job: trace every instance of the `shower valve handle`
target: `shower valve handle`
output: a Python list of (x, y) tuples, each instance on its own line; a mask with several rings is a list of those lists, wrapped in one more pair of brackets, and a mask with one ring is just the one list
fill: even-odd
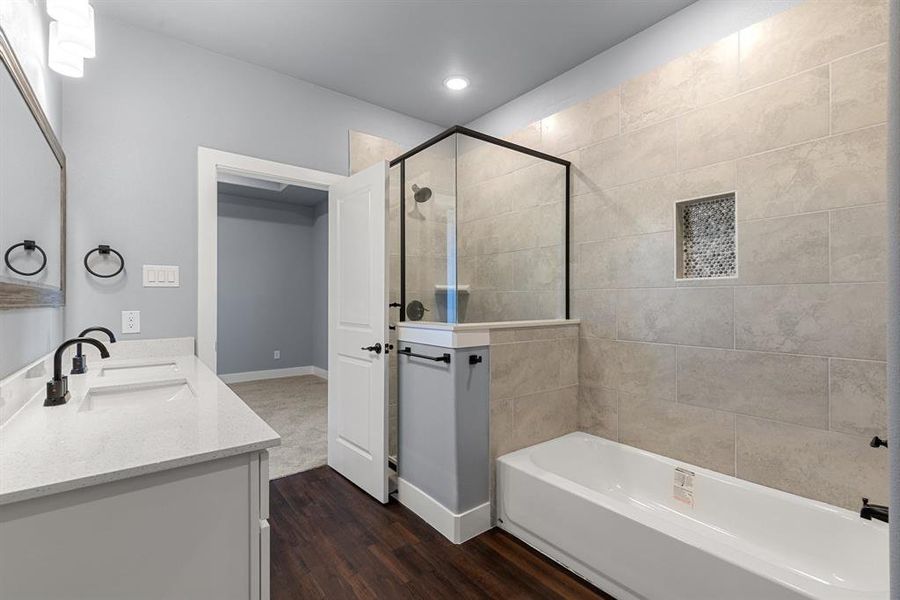
[(382, 346), (381, 343), (375, 343), (375, 344), (367, 347), (363, 347), (360, 349), (365, 350), (370, 352), (374, 352), (377, 354), (381, 354), (382, 350)]

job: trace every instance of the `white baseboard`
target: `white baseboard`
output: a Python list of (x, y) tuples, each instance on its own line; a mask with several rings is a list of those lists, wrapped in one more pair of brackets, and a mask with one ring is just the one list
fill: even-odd
[(453, 513), (434, 499), (417, 487), (401, 478), (397, 478), (398, 488), (397, 495), (399, 502), (411, 510), (453, 543), (460, 544), (492, 528), (490, 502), (485, 503), (460, 514)]
[(305, 375), (316, 375), (327, 380), (327, 371), (318, 367), (312, 366), (302, 366), (282, 369), (261, 370), (255, 371), (224, 374), (217, 375), (221, 380), (228, 384), (259, 380), (272, 379)]

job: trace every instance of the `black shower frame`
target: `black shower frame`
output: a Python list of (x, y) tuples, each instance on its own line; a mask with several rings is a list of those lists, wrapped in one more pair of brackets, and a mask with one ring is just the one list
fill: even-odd
[(400, 164), (400, 214), (399, 218), (400, 236), (400, 321), (406, 321), (406, 232), (405, 205), (406, 187), (405, 166), (406, 160), (453, 135), (460, 134), (540, 159), (565, 166), (565, 203), (564, 254), (565, 318), (570, 319), (570, 209), (571, 187), (571, 162), (555, 156), (551, 155), (467, 128), (456, 124), (390, 161), (390, 168)]

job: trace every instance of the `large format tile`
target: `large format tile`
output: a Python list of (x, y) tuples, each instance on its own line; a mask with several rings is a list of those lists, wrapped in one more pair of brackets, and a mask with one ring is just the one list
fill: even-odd
[(867, 206), (835, 211), (831, 212), (831, 277), (833, 282), (850, 282), (885, 281), (887, 274), (887, 223), (886, 204)]
[(677, 402), (684, 403), (826, 429), (828, 428), (828, 358), (823, 358), (753, 352), (699, 348), (679, 347), (677, 353)]
[(643, 395), (620, 393), (618, 416), (619, 438), (620, 442), (726, 474), (734, 474), (734, 415), (709, 409), (653, 399)]
[(674, 252), (673, 231), (620, 238), (598, 242), (577, 244), (578, 259), (573, 275), (573, 289), (652, 287), (663, 287), (674, 283)]
[(734, 342), (733, 313), (733, 288), (720, 287), (718, 288), (652, 289), (620, 290), (617, 298), (618, 339), (627, 340), (731, 348)]
[(492, 396), (490, 403), (490, 457), (494, 458), (518, 449), (515, 433), (514, 416), (514, 398), (497, 399)]
[(673, 206), (677, 195), (676, 176), (669, 175), (607, 189), (605, 192), (615, 214), (614, 220), (616, 236), (626, 236), (674, 230), (674, 211)]
[(885, 360), (886, 288), (884, 284), (852, 284), (739, 287), (735, 291), (736, 348), (743, 349), (880, 360)]
[(403, 152), (400, 145), (390, 140), (350, 129), (349, 134), (349, 152), (350, 174), (354, 174), (380, 161), (390, 160), (398, 156)]
[(519, 396), (523, 394), (559, 388), (560, 370), (560, 347), (556, 340), (549, 341), (525, 342), (491, 345), (491, 397), (499, 399)]
[(578, 385), (570, 387), (516, 397), (513, 404), (516, 444), (520, 448), (543, 442), (577, 430), (577, 417)]
[(581, 320), (580, 329), (580, 336), (615, 339), (616, 335), (616, 290), (575, 290), (571, 292), (571, 316)]
[(822, 67), (761, 88), (756, 89), (680, 116), (677, 120), (679, 169), (685, 169), (732, 159), (800, 142), (827, 135), (829, 130), (829, 79), (827, 67)]
[(829, 279), (829, 214), (824, 212), (796, 216), (741, 222), (738, 228), (738, 273), (741, 284), (816, 283), (827, 283)]
[(675, 387), (675, 347), (667, 345), (616, 341), (593, 338), (581, 338), (579, 350), (579, 381), (582, 385), (587, 384), (662, 399), (674, 399)]
[(743, 29), (740, 33), (740, 71), (742, 87), (746, 89), (779, 79), (886, 41), (887, 37), (888, 3), (882, 0), (806, 1), (795, 7)]
[(837, 61), (831, 66), (832, 86), (832, 133), (846, 131), (884, 122), (887, 117), (887, 75), (888, 71), (887, 46), (882, 45), (872, 49)]
[(618, 440), (618, 405), (617, 392), (611, 389), (585, 385), (579, 385), (578, 412), (578, 430), (613, 440)]
[(578, 196), (571, 199), (572, 218), (571, 223), (571, 236), (573, 241), (577, 243), (610, 239), (619, 235), (618, 230), (617, 216), (614, 203), (608, 192), (603, 190)]
[(513, 289), (521, 291), (534, 290), (563, 290), (564, 262), (559, 246), (524, 250), (513, 253)]
[(737, 421), (737, 477), (853, 510), (858, 510), (863, 496), (870, 498), (873, 503), (886, 503), (888, 495), (888, 453), (882, 449), (871, 449), (866, 438), (808, 428), (750, 417), (738, 416)]
[(687, 111), (733, 95), (738, 92), (738, 34), (733, 34), (713, 44), (682, 56), (645, 74), (632, 79), (623, 84), (621, 97), (623, 130), (627, 131), (640, 128), (672, 117)]
[(885, 436), (887, 431), (886, 376), (886, 364), (882, 362), (831, 359), (830, 376), (830, 413), (832, 430), (852, 434), (867, 436)]
[(580, 167), (589, 184), (594, 189), (612, 187), (655, 177), (674, 172), (676, 164), (676, 125), (674, 119), (624, 134), (582, 149)]
[(737, 208), (739, 220), (778, 216), (883, 202), (886, 200), (886, 129), (882, 126), (867, 129), (812, 142), (743, 159), (738, 162), (737, 185)]
[(617, 135), (619, 131), (619, 89), (615, 88), (597, 95), (545, 118), (541, 122), (541, 149), (549, 154), (558, 155), (587, 146), (598, 141)]

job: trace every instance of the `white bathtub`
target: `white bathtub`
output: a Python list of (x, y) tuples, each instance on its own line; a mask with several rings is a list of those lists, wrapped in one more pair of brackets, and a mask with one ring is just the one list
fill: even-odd
[[(634, 599), (677, 600), (888, 599), (888, 529), (885, 523), (864, 520), (853, 512), (727, 476), (586, 434), (575, 433), (499, 457), (497, 465), (498, 520), (501, 527), (621, 600)], [(674, 499), (673, 482), (676, 466), (693, 471), (693, 506)]]

